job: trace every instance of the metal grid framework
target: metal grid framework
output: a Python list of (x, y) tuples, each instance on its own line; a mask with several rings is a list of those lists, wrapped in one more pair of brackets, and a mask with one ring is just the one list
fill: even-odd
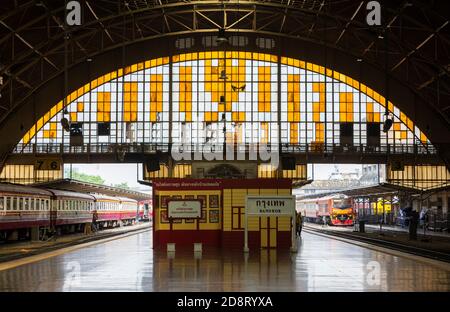
[[(83, 9), (83, 25), (69, 28), (64, 24), (65, 2), (56, 0), (4, 0), (0, 14), (0, 81), (0, 127), (16, 109), (32, 98), (34, 93), (52, 79), (61, 75), (68, 68), (106, 51), (136, 42), (169, 36), (175, 37), (196, 33), (216, 33), (218, 28), (225, 28), (228, 33), (240, 34), (251, 33), (308, 41), (353, 55), (356, 60), (382, 68), (388, 77), (401, 81), (411, 89), (415, 95), (425, 100), (434, 112), (449, 125), (450, 105), (449, 63), (448, 6), (447, 1), (382, 1), (382, 27), (368, 27), (365, 21), (366, 1), (340, 0), (320, 0), (242, 1), (238, 0), (218, 1), (208, 1), (90, 0), (81, 1)], [(176, 40), (177, 47), (188, 47), (193, 43), (188, 40)], [(257, 44), (261, 47), (272, 46), (270, 39), (262, 39)], [(245, 46), (245, 40), (236, 35), (234, 46)]]
[[(321, 148), (326, 145), (341, 146), (346, 144), (358, 146), (391, 146), (393, 151), (399, 149), (403, 152), (409, 152), (404, 146), (416, 146), (416, 152), (425, 153), (432, 151), (432, 147), (426, 137), (409, 118), (389, 101), (387, 109), (394, 117), (393, 130), (383, 133), (381, 127), (386, 99), (369, 87), (340, 73), (318, 65), (295, 59), (268, 54), (232, 51), (215, 51), (183, 54), (150, 60), (123, 68), (99, 77), (70, 94), (67, 98), (54, 105), (25, 135), (15, 152), (28, 152), (28, 143), (54, 145), (70, 145), (71, 133), (63, 130), (59, 121), (65, 116), (82, 132), (84, 145), (142, 143), (165, 146), (174, 143), (198, 144), (215, 143), (239, 144), (280, 143), (287, 147), (306, 146)], [(342, 123), (351, 125), (352, 142), (344, 142), (340, 135), (340, 127)], [(368, 134), (370, 125), (379, 134), (378, 144), (371, 144)], [(105, 134), (101, 129), (105, 123), (109, 129)]]

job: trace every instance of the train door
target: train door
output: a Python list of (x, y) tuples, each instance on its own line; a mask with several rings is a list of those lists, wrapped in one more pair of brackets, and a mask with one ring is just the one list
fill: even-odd
[(260, 217), (260, 234), (261, 248), (276, 248), (277, 246), (277, 217)]

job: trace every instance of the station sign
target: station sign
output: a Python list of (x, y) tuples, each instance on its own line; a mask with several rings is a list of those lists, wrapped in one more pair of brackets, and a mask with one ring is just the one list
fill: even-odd
[(61, 160), (56, 158), (51, 158), (47, 159), (41, 158), (43, 159), (36, 159), (34, 165), (34, 169), (37, 170), (61, 170), (62, 162)]
[(187, 219), (192, 218), (201, 218), (201, 202), (198, 200), (170, 200), (168, 203), (168, 218), (185, 218)]
[(270, 216), (285, 215), (293, 215), (295, 208), (295, 196), (247, 196), (246, 203), (246, 210), (248, 215)]

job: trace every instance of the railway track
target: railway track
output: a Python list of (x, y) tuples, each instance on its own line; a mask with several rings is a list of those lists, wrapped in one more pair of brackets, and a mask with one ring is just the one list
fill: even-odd
[(29, 252), (25, 253), (20, 252), (16, 253), (7, 254), (0, 256), (0, 263), (19, 259), (37, 255), (44, 253), (53, 251), (64, 248), (87, 243), (95, 241), (100, 241), (108, 239), (117, 236), (122, 236), (132, 234), (138, 234), (153, 230), (150, 228), (135, 228), (116, 232), (99, 233), (98, 235), (92, 235), (71, 241), (63, 242), (56, 243), (50, 246), (46, 246), (38, 249), (35, 249)]
[(448, 253), (440, 252), (413, 246), (409, 246), (398, 243), (375, 238), (363, 237), (353, 234), (345, 232), (339, 232), (330, 230), (318, 229), (314, 228), (304, 225), (303, 230), (308, 233), (313, 234), (318, 233), (334, 237), (339, 237), (357, 241), (367, 243), (378, 246), (412, 254), (419, 256), (433, 259), (450, 263), (450, 254)]

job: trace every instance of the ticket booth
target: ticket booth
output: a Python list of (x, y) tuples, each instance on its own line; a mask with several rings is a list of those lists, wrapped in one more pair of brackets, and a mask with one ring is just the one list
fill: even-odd
[[(166, 248), (168, 244), (174, 244), (178, 247), (183, 246), (190, 248), (196, 243), (201, 243), (204, 248), (212, 247), (243, 250), (245, 237), (245, 231), (247, 228), (247, 244), (250, 249), (269, 248), (289, 249), (292, 244), (292, 216), (287, 214), (257, 215), (249, 215), (247, 219), (245, 217), (247, 196), (291, 196), (292, 179), (186, 179), (162, 178), (153, 180), (154, 223), (153, 228), (153, 248)], [(201, 211), (197, 213), (195, 208), (189, 211), (190, 217), (183, 216), (180, 211), (168, 214), (172, 203), (183, 202), (190, 203), (196, 201)], [(198, 217), (191, 217), (198, 213)]]

